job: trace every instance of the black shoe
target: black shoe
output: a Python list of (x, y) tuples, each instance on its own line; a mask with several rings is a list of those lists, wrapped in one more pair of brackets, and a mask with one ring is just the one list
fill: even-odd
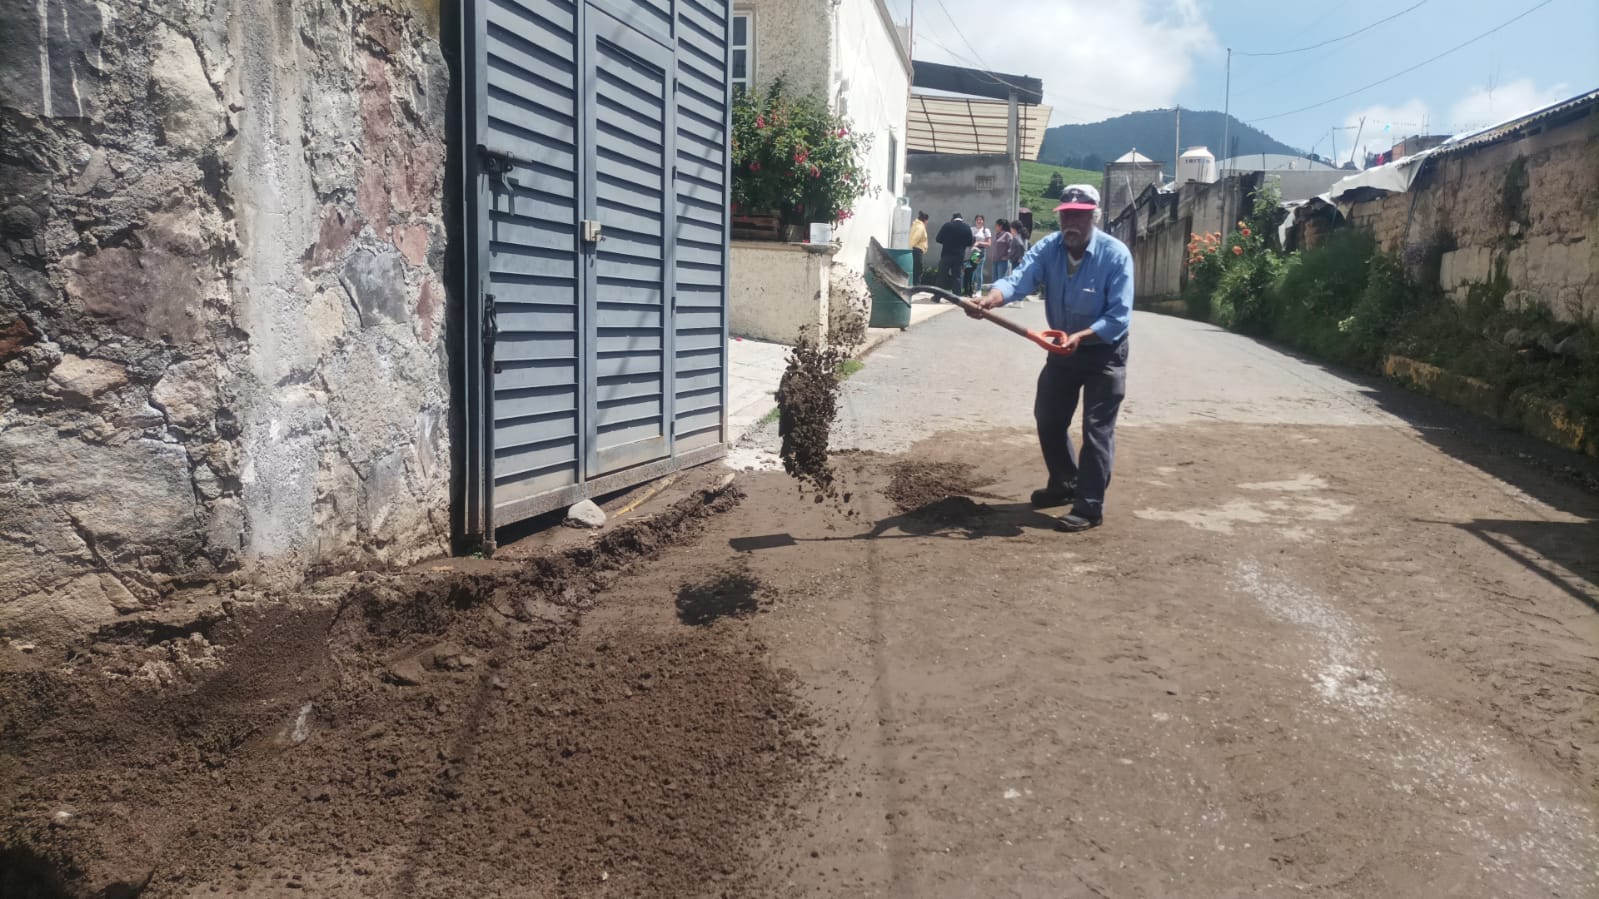
[(1075, 498), (1075, 492), (1072, 486), (1057, 487), (1051, 486), (1033, 491), (1030, 498), (1032, 506), (1036, 508), (1052, 507), (1064, 505)]
[(1073, 512), (1061, 517), (1056, 524), (1056, 530), (1066, 532), (1080, 532), (1100, 526), (1103, 518), (1090, 518)]

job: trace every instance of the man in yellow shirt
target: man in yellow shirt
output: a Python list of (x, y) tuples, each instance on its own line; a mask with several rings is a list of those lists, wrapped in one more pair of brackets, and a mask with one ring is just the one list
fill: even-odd
[(912, 252), (912, 261), (913, 269), (910, 281), (912, 285), (920, 283), (922, 279), (923, 265), (923, 256), (928, 247), (928, 237), (926, 223), (929, 219), (929, 214), (924, 211), (919, 213), (910, 230), (909, 245)]

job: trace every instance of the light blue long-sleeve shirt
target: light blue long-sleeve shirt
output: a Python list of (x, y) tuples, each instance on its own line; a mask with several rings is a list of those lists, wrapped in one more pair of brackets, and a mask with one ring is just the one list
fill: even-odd
[(1133, 259), (1124, 243), (1096, 228), (1084, 252), (1082, 263), (1074, 275), (1068, 274), (1068, 259), (1060, 231), (1050, 234), (1032, 247), (1013, 273), (994, 284), (1008, 302), (1031, 295), (1041, 281), (1045, 286), (1046, 317), (1051, 328), (1073, 333), (1089, 327), (1104, 343), (1116, 343), (1128, 333), (1134, 298)]

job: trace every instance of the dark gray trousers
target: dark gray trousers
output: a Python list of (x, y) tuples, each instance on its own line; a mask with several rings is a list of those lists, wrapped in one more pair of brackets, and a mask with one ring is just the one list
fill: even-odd
[[(1111, 479), (1114, 450), (1114, 429), (1126, 388), (1126, 365), (1129, 341), (1126, 337), (1116, 345), (1086, 344), (1070, 356), (1049, 356), (1038, 380), (1034, 412), (1039, 440), (1051, 487), (1075, 486), (1074, 514), (1093, 519), (1102, 518), (1105, 494)], [(1082, 452), (1075, 453), (1069, 429), (1080, 404), (1083, 410)]]

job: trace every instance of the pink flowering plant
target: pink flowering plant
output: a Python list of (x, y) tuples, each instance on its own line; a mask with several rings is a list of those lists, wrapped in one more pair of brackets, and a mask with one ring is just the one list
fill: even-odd
[(839, 223), (851, 217), (854, 203), (864, 195), (876, 195), (862, 163), (870, 147), (870, 137), (853, 133), (847, 120), (833, 113), (824, 99), (816, 96), (790, 96), (779, 81), (764, 90), (738, 92), (734, 101), (732, 147), (732, 196), (735, 212), (776, 213), (786, 225), (813, 222)]

